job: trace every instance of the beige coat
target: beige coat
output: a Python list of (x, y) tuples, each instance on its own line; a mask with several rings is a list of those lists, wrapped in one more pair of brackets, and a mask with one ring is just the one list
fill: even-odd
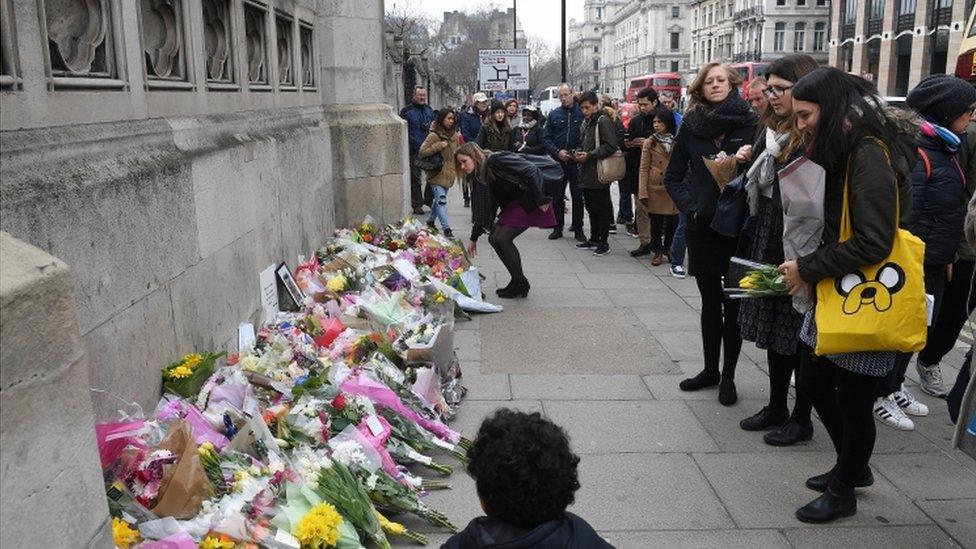
[(670, 155), (661, 143), (652, 137), (645, 139), (642, 150), (639, 172), (639, 187), (638, 198), (650, 214), (673, 215), (679, 212), (663, 184), (664, 174), (668, 165)]
[[(453, 132), (449, 137), (441, 130), (432, 130), (419, 148), (419, 157), (426, 157), (439, 153), (445, 161), (442, 170), (433, 177), (428, 177), (428, 183), (451, 189), (456, 180), (457, 176), (454, 158), (454, 154), (460, 146), (459, 133)], [(441, 143), (446, 143), (445, 148), (439, 149)]]

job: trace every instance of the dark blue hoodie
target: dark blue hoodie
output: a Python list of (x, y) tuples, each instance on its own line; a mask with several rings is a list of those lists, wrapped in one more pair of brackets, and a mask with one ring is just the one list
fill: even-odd
[(480, 517), (472, 520), (464, 530), (450, 538), (440, 549), (606, 549), (615, 548), (599, 536), (589, 524), (579, 517), (567, 512), (562, 519), (547, 522), (528, 530), (511, 525), (490, 517)]

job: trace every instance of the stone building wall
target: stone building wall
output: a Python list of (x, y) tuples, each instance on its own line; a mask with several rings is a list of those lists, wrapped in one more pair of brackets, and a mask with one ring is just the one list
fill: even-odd
[(401, 217), (407, 204), (406, 137), (403, 124), (384, 101), (382, 0), (0, 0), (3, 62), (0, 89), (0, 228), (66, 262), (73, 271), (81, 339), (91, 370), (95, 415), (109, 418), (123, 399), (151, 407), (159, 395), (159, 368), (189, 351), (232, 348), (239, 322), (258, 320), (258, 273), (269, 265), (283, 260), (293, 267), (299, 254), (309, 254), (339, 226), (354, 222), (367, 213), (384, 222)]

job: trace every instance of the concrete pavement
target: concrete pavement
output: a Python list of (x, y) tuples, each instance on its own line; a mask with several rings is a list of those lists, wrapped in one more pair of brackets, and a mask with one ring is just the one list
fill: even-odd
[[(807, 477), (830, 469), (835, 456), (823, 426), (816, 420), (813, 441), (787, 449), (764, 445), (761, 433), (742, 432), (737, 422), (762, 408), (769, 394), (764, 352), (746, 342), (737, 370), (738, 404), (727, 409), (717, 402), (717, 389), (685, 394), (677, 388), (679, 380), (700, 370), (702, 357), (698, 322), (699, 296), (693, 279), (672, 279), (666, 266), (650, 267), (649, 258), (632, 259), (627, 252), (638, 244), (621, 229), (620, 234), (611, 237), (612, 255), (600, 258), (574, 248), (572, 237), (550, 243), (545, 230), (529, 229), (517, 241), (532, 288), (527, 300), (497, 300), (494, 289), (509, 282), (507, 273), (483, 237), (476, 263), (487, 278), (485, 291), (491, 301), (506, 305), (505, 312), (457, 322), (456, 344), (468, 393), (453, 426), (472, 439), (482, 418), (501, 406), (542, 412), (569, 431), (572, 447), (581, 457), (581, 487), (571, 511), (585, 518), (618, 549), (661, 547), (976, 547), (976, 461), (950, 448), (952, 429), (943, 401), (923, 395), (912, 367), (910, 387), (932, 410), (930, 416), (916, 419), (916, 432), (900, 432), (879, 424), (874, 458), (875, 485), (859, 492), (858, 515), (826, 526), (809, 526), (794, 519), (794, 511), (817, 495), (802, 484)], [(450, 478), (454, 490), (430, 494), (429, 504), (445, 512), (460, 528), (481, 512), (472, 480), (459, 470)], [(467, 244), (470, 211), (461, 207), (460, 192), (450, 192), (450, 212), (456, 235)], [(954, 380), (963, 355), (962, 341), (943, 363), (946, 381)], [(435, 547), (449, 537), (408, 518), (406, 523), (430, 534)]]

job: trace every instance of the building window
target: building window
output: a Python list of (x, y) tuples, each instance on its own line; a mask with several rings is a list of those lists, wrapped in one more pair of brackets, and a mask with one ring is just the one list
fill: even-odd
[(670, 71), (673, 72), (678, 72), (679, 70), (679, 61), (671, 61), (670, 64)]
[(816, 5), (820, 7), (828, 5), (827, 4), (827, 0), (816, 0)]
[(883, 18), (885, 4), (885, 0), (871, 0), (869, 18), (871, 20), (879, 20)]
[(856, 20), (857, 12), (857, 0), (846, 0), (844, 5), (843, 22), (846, 25), (851, 25), (855, 24)]
[(596, 19), (602, 19), (602, 12), (603, 8), (601, 7), (597, 7), (596, 10)]
[(599, 70), (599, 59), (593, 59), (593, 70), (595, 71)]
[(786, 4), (786, 0), (776, 0), (776, 5), (779, 6), (785, 6)]
[(14, 36), (13, 27), (12, 14), (8, 11), (12, 8), (5, 2), (0, 0), (0, 87), (6, 88), (16, 86), (19, 81), (19, 74), (18, 59), (16, 47), (12, 38)]
[(670, 47), (671, 51), (675, 51), (679, 50), (680, 46), (680, 33), (676, 32), (672, 32), (670, 35)]
[(54, 77), (74, 77), (112, 79), (119, 77), (115, 48), (112, 10), (109, 0), (93, 0), (85, 2), (57, 2), (50, 0), (45, 0), (43, 4), (50, 66)]
[(824, 22), (816, 22), (814, 30), (813, 51), (820, 52), (825, 51), (826, 25)]
[(773, 50), (779, 52), (784, 51), (786, 23), (782, 22), (775, 23), (774, 32), (774, 45)]
[(313, 31), (311, 24), (302, 22), (299, 29), (300, 47), (300, 56), (302, 75), (302, 87), (306, 89), (314, 89), (316, 84), (316, 77), (314, 50)]
[(275, 21), (276, 29), (278, 72), (278, 82), (280, 86), (288, 88), (294, 88), (295, 84), (293, 66), (294, 49), (293, 44), (294, 39), (293, 34), (293, 19), (282, 14), (276, 14)]
[(266, 86), (270, 84), (268, 74), (267, 51), (267, 40), (265, 23), (267, 13), (266, 9), (260, 6), (247, 3), (244, 8), (245, 35), (247, 47), (247, 79), (251, 85)]
[(230, 0), (202, 0), (207, 78), (208, 82), (225, 83), (233, 83), (235, 79), (233, 69), (232, 41), (230, 7)]
[(901, 0), (899, 14), (913, 14), (916, 12), (916, 8), (917, 0)]
[(800, 52), (805, 50), (805, 22), (795, 22), (794, 39), (794, 51)]
[(806, 0), (797, 0), (797, 6), (806, 6)]
[(680, 7), (678, 6), (672, 6), (671, 11), (671, 17), (674, 18), (679, 18), (680, 16)]
[(593, 48), (593, 52), (595, 53), (599, 53), (599, 46), (594, 46)]
[(186, 81), (187, 76), (185, 57), (182, 3), (177, 0), (143, 0), (140, 4), (140, 20), (141, 36), (146, 75), (149, 80), (166, 81)]

